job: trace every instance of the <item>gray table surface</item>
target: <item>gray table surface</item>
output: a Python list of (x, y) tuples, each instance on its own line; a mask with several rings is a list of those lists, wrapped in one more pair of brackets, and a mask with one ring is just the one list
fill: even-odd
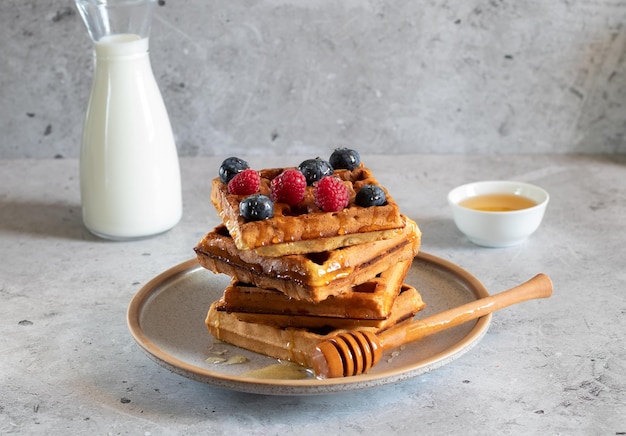
[[(135, 343), (126, 325), (126, 311), (130, 300), (146, 281), (172, 266), (193, 257), (192, 246), (219, 221), (209, 201), (209, 184), (222, 158), (182, 158), (184, 209), (183, 221), (167, 234), (135, 242), (106, 242), (91, 236), (81, 224), (77, 160), (0, 160), (0, 354), (0, 433), (150, 435), (175, 434), (383, 434), (461, 434), (626, 435), (626, 232), (626, 157), (609, 156), (468, 156), (414, 155), (362, 157), (399, 203), (403, 212), (417, 221), (423, 232), (422, 251), (444, 258), (470, 271), (493, 293), (509, 288), (542, 271), (550, 276), (556, 288), (552, 298), (524, 303), (495, 313), (490, 329), (478, 345), (458, 360), (427, 374), (400, 383), (346, 393), (295, 397), (257, 395), (218, 389), (172, 373), (150, 360)], [(472, 245), (455, 229), (446, 200), (447, 191), (461, 183), (486, 179), (513, 179), (538, 184), (550, 192), (551, 199), (542, 227), (522, 245), (505, 249), (485, 249)], [(300, 157), (246, 157), (257, 168), (298, 164)]]

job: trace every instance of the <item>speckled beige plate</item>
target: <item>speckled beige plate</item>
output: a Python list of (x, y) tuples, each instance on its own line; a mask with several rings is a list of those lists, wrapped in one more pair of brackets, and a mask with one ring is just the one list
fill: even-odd
[[(194, 258), (160, 274), (145, 285), (133, 298), (128, 309), (128, 324), (132, 335), (148, 356), (167, 369), (188, 378), (222, 388), (253, 393), (279, 395), (308, 395), (325, 394), (374, 387), (397, 382), (418, 376), (449, 363), (469, 350), (483, 337), (489, 326), (491, 315), (439, 333), (385, 355), (380, 362), (366, 374), (353, 377), (319, 380), (310, 376), (304, 379), (261, 378), (248, 375), (250, 371), (259, 370), (277, 364), (276, 360), (214, 340), (203, 323), (211, 302), (219, 298), (230, 278), (224, 275), (216, 275), (199, 266)], [(428, 307), (417, 316), (424, 317), (489, 295), (482, 283), (465, 270), (447, 261), (425, 253), (419, 253), (405, 281), (418, 289)], [(244, 360), (244, 363), (232, 363), (233, 360)]]

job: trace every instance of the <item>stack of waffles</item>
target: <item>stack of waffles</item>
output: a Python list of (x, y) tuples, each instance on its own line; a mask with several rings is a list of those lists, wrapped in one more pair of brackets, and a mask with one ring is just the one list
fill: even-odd
[[(203, 237), (194, 249), (200, 264), (212, 272), (230, 275), (232, 279), (220, 299), (211, 305), (206, 320), (208, 331), (218, 339), (258, 353), (311, 367), (309, 357), (319, 342), (339, 331), (361, 329), (379, 332), (412, 317), (425, 306), (418, 291), (403, 282), (420, 247), (421, 233), (415, 222), (400, 213), (398, 206), (385, 189), (386, 201), (383, 205), (365, 207), (355, 204), (356, 194), (363, 185), (380, 185), (370, 170), (361, 163), (356, 168), (335, 170), (332, 176), (340, 179), (349, 189), (350, 201), (344, 209), (326, 213), (316, 205), (312, 186), (308, 186), (303, 200), (295, 206), (275, 202), (273, 217), (251, 222), (240, 215), (239, 204), (246, 196), (230, 194), (226, 183), (218, 177), (212, 181), (211, 200), (222, 220), (221, 224)], [(260, 170), (260, 194), (269, 196), (271, 180), (283, 172), (285, 168)]]

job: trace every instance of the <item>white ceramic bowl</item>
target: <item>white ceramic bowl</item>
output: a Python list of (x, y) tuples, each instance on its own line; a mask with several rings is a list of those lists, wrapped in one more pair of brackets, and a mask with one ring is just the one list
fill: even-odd
[[(513, 181), (482, 181), (458, 186), (448, 193), (448, 202), (452, 208), (454, 220), (457, 227), (475, 244), (487, 247), (506, 247), (516, 245), (524, 241), (537, 230), (543, 218), (549, 199), (549, 194), (540, 187), (525, 183)], [(490, 194), (510, 194), (527, 198), (533, 201), (536, 205), (522, 209), (505, 211), (487, 211), (474, 209), (460, 205), (464, 200)]]

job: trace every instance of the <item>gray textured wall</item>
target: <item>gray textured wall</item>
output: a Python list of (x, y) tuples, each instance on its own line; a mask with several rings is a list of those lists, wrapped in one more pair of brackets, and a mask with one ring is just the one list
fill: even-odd
[[(167, 0), (156, 11), (151, 40), (151, 61), (170, 115), (181, 156), (277, 153), (321, 154), (339, 145), (355, 147), (363, 152), (402, 153), (513, 153), (626, 152), (626, 1), (526, 0), (409, 1), (405, 0), (187, 0)], [(0, 158), (78, 156), (82, 123), (92, 77), (91, 44), (71, 0), (0, 0), (1, 93), (0, 124), (2, 133)]]

